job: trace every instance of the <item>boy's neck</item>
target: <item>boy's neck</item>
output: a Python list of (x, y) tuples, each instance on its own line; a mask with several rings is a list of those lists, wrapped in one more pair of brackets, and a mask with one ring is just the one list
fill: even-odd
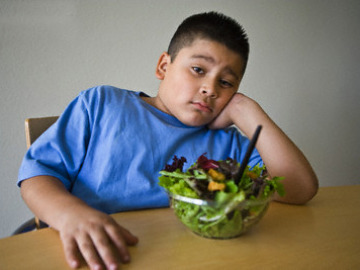
[(158, 109), (159, 109), (157, 105), (156, 104), (156, 98), (154, 97), (145, 96), (141, 96), (141, 99), (150, 105)]
[(172, 114), (168, 111), (168, 110), (161, 102), (161, 101), (158, 96), (154, 97), (141, 96), (141, 99), (150, 105), (159, 110), (170, 115)]

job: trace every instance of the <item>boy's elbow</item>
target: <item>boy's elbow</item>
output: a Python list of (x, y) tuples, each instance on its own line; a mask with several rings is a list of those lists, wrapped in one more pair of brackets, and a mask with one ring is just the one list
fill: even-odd
[(319, 184), (318, 179), (316, 175), (314, 175), (311, 181), (310, 187), (307, 189), (309, 189), (308, 194), (309, 194), (307, 200), (303, 203), (306, 203), (312, 199), (317, 193), (319, 188)]
[[(303, 179), (297, 180), (291, 180), (294, 182), (289, 182), (285, 184), (285, 196), (281, 197), (280, 196), (276, 196), (275, 200), (280, 202), (292, 204), (303, 205), (307, 203), (315, 197), (318, 191), (319, 187), (319, 183), (317, 178), (315, 174), (313, 176), (307, 177), (307, 179), (301, 178)], [(292, 183), (301, 183), (300, 185), (296, 184), (289, 184)]]
[(319, 186), (318, 184), (317, 177), (310, 185), (304, 188), (304, 190), (303, 194), (299, 200), (298, 204), (302, 204), (302, 205), (307, 203), (313, 199), (316, 195), (318, 191)]

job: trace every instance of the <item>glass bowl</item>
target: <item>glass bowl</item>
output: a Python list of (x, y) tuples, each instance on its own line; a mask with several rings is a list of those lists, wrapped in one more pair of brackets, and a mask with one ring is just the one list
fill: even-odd
[(210, 201), (186, 197), (170, 193), (169, 192), (170, 205), (174, 210), (175, 214), (182, 223), (194, 233), (203, 237), (215, 239), (227, 239), (237, 237), (243, 234), (260, 221), (266, 212), (271, 201), (271, 197), (266, 200), (254, 199), (245, 199), (241, 201), (233, 201), (221, 203)]

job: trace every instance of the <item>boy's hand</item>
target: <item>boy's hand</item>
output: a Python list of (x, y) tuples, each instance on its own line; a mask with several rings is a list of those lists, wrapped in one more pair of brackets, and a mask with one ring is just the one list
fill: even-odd
[(207, 126), (211, 129), (221, 129), (225, 128), (234, 124), (233, 116), (235, 112), (235, 111), (240, 104), (240, 102), (246, 98), (247, 97), (240, 93), (235, 93), (231, 99), (216, 118)]
[(119, 225), (109, 216), (91, 208), (86, 209), (79, 209), (79, 211), (71, 211), (63, 216), (64, 221), (59, 229), (67, 262), (72, 268), (76, 268), (80, 266), (82, 257), (91, 269), (118, 269), (119, 263), (126, 263), (130, 261), (130, 256), (126, 245), (135, 245), (139, 240), (127, 230)]
[(130, 256), (126, 245), (135, 245), (139, 240), (128, 231), (115, 222), (110, 216), (92, 208), (78, 198), (69, 193), (65, 188), (61, 181), (54, 177), (42, 175), (28, 179), (22, 182), (21, 187), (21, 192), (23, 197), (35, 215), (55, 229), (59, 231), (63, 246), (67, 262), (73, 268), (80, 267), (83, 258), (91, 269), (117, 269), (120, 263), (125, 263), (130, 261)]

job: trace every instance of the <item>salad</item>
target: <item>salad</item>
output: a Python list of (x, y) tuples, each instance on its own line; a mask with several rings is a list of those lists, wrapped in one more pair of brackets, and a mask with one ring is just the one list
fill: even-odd
[(276, 192), (282, 197), (285, 193), (283, 185), (280, 181), (284, 178), (280, 177), (269, 178), (265, 166), (256, 165), (255, 167), (251, 168), (247, 166), (240, 180), (239, 173), (240, 164), (235, 160), (231, 158), (219, 161), (209, 159), (203, 154), (198, 158), (196, 162), (185, 171), (182, 170), (187, 158), (174, 156), (172, 164), (166, 165), (164, 169), (160, 172), (159, 183), (169, 194), (171, 201), (171, 205), (180, 221), (197, 234), (205, 237), (214, 238), (230, 238), (238, 236), (244, 232), (251, 226), (259, 221), (266, 211), (273, 194)]

